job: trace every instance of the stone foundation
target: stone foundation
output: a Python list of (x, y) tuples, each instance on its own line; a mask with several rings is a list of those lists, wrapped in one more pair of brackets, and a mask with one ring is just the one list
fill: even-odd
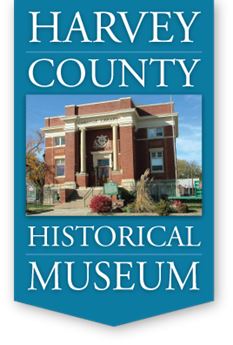
[(136, 187), (136, 183), (134, 179), (122, 179), (121, 184), (121, 186), (129, 191), (134, 191)]

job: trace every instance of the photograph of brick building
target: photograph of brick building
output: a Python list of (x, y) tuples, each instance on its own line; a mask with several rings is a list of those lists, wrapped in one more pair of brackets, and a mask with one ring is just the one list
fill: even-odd
[(68, 201), (72, 191), (76, 190), (82, 194), (84, 189), (102, 187), (106, 182), (111, 181), (128, 190), (133, 190), (137, 181), (148, 167), (157, 181), (174, 181), (176, 177), (176, 139), (178, 135), (178, 114), (174, 110), (174, 102), (154, 104), (135, 105), (131, 96), (107, 101), (76, 105), (66, 105), (62, 116), (49, 116), (44, 119), (45, 125), (42, 129), (45, 139), (45, 160), (50, 172), (46, 175), (44, 191), (53, 189), (57, 191), (62, 202)]

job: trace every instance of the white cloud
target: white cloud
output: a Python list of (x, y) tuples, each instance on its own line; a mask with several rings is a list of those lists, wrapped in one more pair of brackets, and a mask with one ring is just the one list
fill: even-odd
[(187, 138), (178, 138), (177, 141), (177, 155), (179, 159), (184, 159), (190, 161), (195, 161), (200, 164), (201, 164), (202, 156), (202, 145), (201, 140), (195, 140), (194, 138), (190, 138), (186, 137)]
[(195, 161), (200, 164), (201, 164), (202, 158), (202, 131), (201, 127), (189, 124), (180, 124), (179, 128), (180, 130), (179, 136), (177, 139), (177, 155), (179, 159), (185, 159), (189, 161)]

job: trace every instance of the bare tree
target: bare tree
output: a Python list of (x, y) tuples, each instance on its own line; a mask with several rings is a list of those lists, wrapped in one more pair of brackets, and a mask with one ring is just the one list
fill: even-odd
[(147, 169), (141, 176), (139, 181), (137, 182), (136, 191), (135, 211), (140, 213), (145, 212), (154, 212), (155, 210), (155, 204), (148, 192), (148, 185), (150, 181), (150, 169)]
[(38, 131), (33, 139), (29, 139), (26, 146), (26, 175), (27, 181), (33, 184), (37, 189), (39, 193), (40, 202), (43, 203), (43, 187), (45, 183), (45, 177), (46, 173), (48, 170), (46, 163), (39, 156), (42, 150), (43, 141), (44, 139), (42, 134)]
[(177, 162), (178, 172), (178, 178), (202, 178), (202, 170), (200, 165), (199, 165), (194, 161), (189, 162), (189, 161), (179, 159)]

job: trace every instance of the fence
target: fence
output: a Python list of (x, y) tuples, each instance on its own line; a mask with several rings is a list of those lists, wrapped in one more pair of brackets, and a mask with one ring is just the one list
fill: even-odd
[(176, 181), (174, 180), (168, 180), (164, 181), (160, 180), (155, 180), (157, 181), (153, 181), (149, 182), (148, 187), (149, 192), (151, 196), (155, 201), (159, 201), (161, 198), (165, 198), (171, 196), (175, 196), (177, 188), (176, 187)]

